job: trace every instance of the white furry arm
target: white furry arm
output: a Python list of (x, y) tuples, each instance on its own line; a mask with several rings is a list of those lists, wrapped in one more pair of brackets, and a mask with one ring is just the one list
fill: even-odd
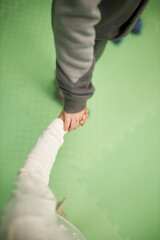
[(36, 144), (29, 155), (28, 155), (24, 165), (20, 170), (18, 180), (15, 184), (16, 188), (13, 192), (12, 200), (8, 204), (3, 211), (3, 214), (1, 219), (0, 234), (0, 239), (7, 240), (33, 240), (37, 239), (48, 240), (55, 240), (57, 239), (62, 240), (66, 240), (66, 238), (61, 236), (62, 234), (57, 225), (56, 220), (56, 200), (54, 195), (48, 187), (49, 177), (56, 155), (59, 149), (63, 143), (63, 137), (65, 133), (63, 129), (63, 121), (57, 118), (52, 122), (39, 138)]
[(37, 181), (43, 184), (48, 185), (49, 181), (49, 176), (54, 162), (58, 151), (61, 146), (63, 143), (63, 137), (65, 133), (63, 129), (63, 122), (61, 119), (57, 118), (52, 122), (39, 138), (36, 144), (29, 155), (28, 155), (24, 165), (23, 168), (21, 168), (19, 176), (19, 181), (23, 181), (23, 178), (29, 177), (31, 181), (32, 177), (37, 183)]

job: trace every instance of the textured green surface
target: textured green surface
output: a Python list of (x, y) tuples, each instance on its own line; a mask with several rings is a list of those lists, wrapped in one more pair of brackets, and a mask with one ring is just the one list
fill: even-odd
[[(88, 121), (85, 127), (66, 135), (64, 144), (58, 154), (51, 177), (50, 186), (59, 201), (65, 196), (69, 198), (66, 208), (67, 216), (71, 223), (78, 227), (88, 240), (160, 240), (160, 232), (158, 228), (160, 224), (160, 102), (160, 52), (159, 5), (158, 1), (151, 1), (143, 15), (144, 27), (142, 36), (138, 37), (131, 34), (119, 46), (109, 43), (102, 57), (96, 66), (93, 80), (96, 90), (94, 97), (88, 103), (90, 114)], [(22, 166), (25, 159), (40, 134), (61, 111), (61, 107), (53, 97), (53, 80), (55, 68), (55, 52), (50, 17), (50, 9), (51, 1), (33, 0), (1, 0), (0, 15), (0, 213), (5, 204), (9, 201), (18, 170)]]

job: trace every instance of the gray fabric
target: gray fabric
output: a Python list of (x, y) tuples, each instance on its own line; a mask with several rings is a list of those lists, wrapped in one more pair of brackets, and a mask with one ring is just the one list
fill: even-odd
[(91, 81), (94, 67), (94, 54), (96, 62), (99, 59), (103, 52), (106, 44), (108, 40), (115, 40), (126, 36), (133, 28), (136, 22), (149, 0), (86, 0), (53, 0), (52, 11), (52, 23), (54, 35), (57, 58), (57, 82), (65, 97), (64, 106), (64, 110), (69, 113), (73, 113), (80, 112), (86, 105), (86, 100), (94, 94), (94, 88)]
[(95, 61), (93, 60), (92, 64), (88, 72), (81, 77), (78, 82), (74, 83), (71, 82), (69, 78), (65, 75), (63, 71), (57, 61), (57, 67), (56, 65), (57, 70), (56, 75), (59, 87), (62, 90), (65, 97), (64, 106), (64, 110), (69, 113), (74, 113), (82, 111), (86, 106), (86, 100), (90, 98), (93, 94), (95, 90), (95, 89), (91, 81), (92, 77), (92, 73), (94, 68)]
[(101, 21), (95, 26), (96, 34), (96, 39), (99, 40), (117, 40), (126, 36), (133, 28), (137, 21), (147, 4), (149, 0), (102, 0), (98, 7), (99, 7), (101, 14)]
[(99, 4), (100, 0), (54, 0), (53, 11), (53, 22), (52, 20), (55, 41), (57, 62), (58, 62), (65, 75), (69, 78), (72, 83), (76, 83), (79, 79), (83, 75), (88, 72), (93, 60), (93, 49), (95, 37), (95, 31), (94, 27), (100, 19), (100, 12), (97, 6)]
[(96, 62), (97, 62), (103, 53), (105, 49), (107, 42), (107, 40), (95, 40), (94, 50), (94, 54)]

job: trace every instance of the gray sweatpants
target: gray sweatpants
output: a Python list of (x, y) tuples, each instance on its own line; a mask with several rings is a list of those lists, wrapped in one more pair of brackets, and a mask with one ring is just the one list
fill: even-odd
[(94, 50), (94, 54), (96, 62), (97, 62), (103, 53), (104, 51), (108, 40), (95, 40)]

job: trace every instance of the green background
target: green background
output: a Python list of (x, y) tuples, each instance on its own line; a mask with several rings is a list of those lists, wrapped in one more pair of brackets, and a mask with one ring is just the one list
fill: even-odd
[[(121, 45), (117, 46), (113, 43), (109, 42), (102, 57), (95, 67), (93, 81), (96, 91), (93, 97), (88, 101), (89, 117), (86, 125), (66, 135), (63, 147), (59, 151), (51, 176), (50, 185), (55, 194), (58, 202), (66, 196), (68, 200), (65, 210), (69, 221), (79, 228), (88, 240), (160, 240), (160, 234), (160, 99), (160, 72), (159, 68), (160, 58), (160, 4), (156, 1), (150, 1), (142, 17), (144, 25), (142, 36), (130, 34), (124, 39)], [(55, 88), (53, 81), (55, 74), (55, 52), (51, 22), (51, 0), (13, 0), (0, 0), (0, 7), (0, 214), (5, 204), (10, 200), (12, 191), (17, 177), (17, 173), (41, 133), (60, 112), (63, 107), (54, 99)]]

